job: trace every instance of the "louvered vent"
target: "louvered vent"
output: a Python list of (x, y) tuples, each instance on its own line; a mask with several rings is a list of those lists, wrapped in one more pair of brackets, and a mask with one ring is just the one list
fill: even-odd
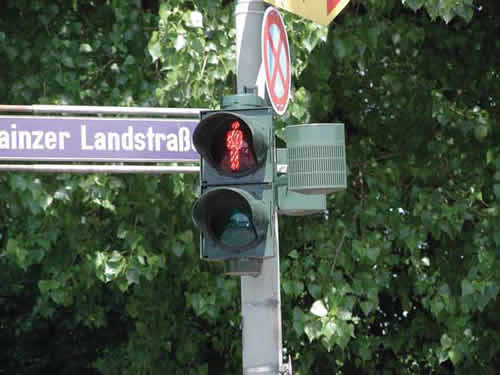
[(324, 194), (346, 189), (346, 163), (344, 129), (344, 124), (313, 124), (309, 125), (299, 125), (287, 127), (288, 166), (288, 186), (290, 190), (306, 194)]

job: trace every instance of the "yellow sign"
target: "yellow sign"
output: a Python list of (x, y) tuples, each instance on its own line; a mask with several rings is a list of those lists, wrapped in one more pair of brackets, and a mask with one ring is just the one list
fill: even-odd
[(263, 0), (266, 2), (273, 5), (323, 25), (328, 25), (344, 8), (348, 4), (350, 0)]

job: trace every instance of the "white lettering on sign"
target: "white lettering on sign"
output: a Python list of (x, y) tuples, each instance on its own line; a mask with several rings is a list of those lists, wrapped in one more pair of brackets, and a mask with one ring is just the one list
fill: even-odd
[(87, 127), (84, 123), (80, 128), (81, 142), (81, 150), (109, 151), (141, 151), (160, 152), (166, 150), (172, 152), (186, 152), (193, 148), (190, 129), (186, 127), (180, 127), (177, 133), (169, 133), (155, 132), (152, 127), (149, 127), (146, 132), (137, 131), (133, 126), (128, 126), (126, 131), (122, 133), (114, 132), (97, 132), (92, 135), (89, 134)]
[(181, 127), (179, 130), (179, 151), (183, 152), (185, 151), (189, 151), (190, 147), (191, 139), (191, 135), (189, 129), (185, 127)]
[(0, 150), (65, 150), (65, 141), (71, 137), (70, 133), (66, 131), (57, 131), (29, 130), (18, 130), (16, 123), (11, 123), (8, 130), (0, 130)]

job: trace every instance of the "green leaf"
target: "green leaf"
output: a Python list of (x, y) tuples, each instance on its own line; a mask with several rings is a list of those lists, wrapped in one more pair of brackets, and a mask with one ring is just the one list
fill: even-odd
[(17, 241), (14, 239), (9, 239), (7, 243), (6, 249), (8, 253), (15, 253), (17, 250), (19, 246)]
[(454, 350), (450, 350), (448, 353), (448, 355), (450, 359), (454, 366), (457, 366), (463, 359), (463, 355), (460, 351)]
[(489, 130), (487, 126), (483, 125), (479, 125), (474, 128), (474, 134), (477, 140), (482, 141), (488, 136), (488, 134)]
[(121, 278), (117, 280), (117, 283), (118, 287), (122, 293), (126, 292), (128, 289), (130, 285), (130, 283), (127, 278)]
[(344, 322), (341, 322), (343, 323), (338, 325), (338, 335), (336, 339), (338, 345), (342, 348), (346, 348), (350, 340), (355, 337), (354, 334), (354, 327), (352, 324), (348, 324)]
[(296, 281), (292, 284), (294, 285), (293, 290), (294, 295), (298, 296), (299, 295), (304, 291), (304, 283), (301, 281)]
[(64, 65), (69, 68), (73, 68), (75, 67), (74, 62), (72, 57), (68, 55), (64, 55), (61, 60)]
[(122, 227), (121, 226), (118, 230), (117, 234), (117, 238), (121, 239), (125, 239), (127, 237), (128, 231), (126, 228)]
[(336, 336), (337, 330), (337, 325), (334, 321), (330, 320), (324, 325), (321, 333), (325, 336), (328, 341), (330, 341), (335, 334)]
[(193, 233), (191, 230), (187, 230), (179, 235), (178, 237), (180, 241), (181, 241), (185, 244), (191, 244), (193, 241)]
[(323, 301), (322, 300), (318, 300), (314, 302), (310, 310), (310, 312), (314, 315), (319, 317), (323, 317), (327, 315), (328, 313), (328, 311), (325, 306)]
[(437, 298), (436, 298), (431, 301), (431, 312), (432, 310), (433, 314), (438, 315), (444, 310), (445, 306), (442, 300)]
[(349, 321), (347, 320), (352, 320), (352, 312), (350, 311), (341, 310), (337, 315), (340, 320)]
[(293, 283), (289, 280), (282, 280), (281, 283), (281, 287), (286, 295), (293, 295)]
[(494, 235), (494, 239), (496, 246), (497, 244), (497, 249), (499, 249), (500, 251), (500, 231), (497, 231)]
[(59, 200), (66, 201), (70, 201), (70, 197), (67, 190), (64, 188), (62, 188), (60, 189), (54, 193), (54, 199)]
[(321, 297), (321, 288), (319, 285), (315, 284), (309, 284), (308, 286), (308, 290), (310, 294), (313, 298), (318, 299)]
[(403, 3), (415, 11), (422, 7), (424, 3), (424, 0), (403, 0)]
[(60, 287), (60, 283), (56, 280), (40, 280), (38, 284), (39, 289), (42, 294), (46, 294), (50, 291), (56, 289), (57, 289)]
[(439, 287), (438, 291), (441, 296), (446, 297), (450, 295), (450, 289), (448, 285), (449, 284), (444, 284)]
[(339, 39), (335, 39), (333, 43), (334, 45), (334, 50), (338, 58), (343, 59), (346, 55), (346, 48), (343, 41)]
[(173, 247), (173, 251), (174, 253), (177, 257), (181, 257), (183, 255), (185, 250), (184, 245), (178, 242), (176, 242)]
[(140, 275), (140, 271), (138, 268), (134, 267), (129, 267), (126, 272), (126, 279), (129, 285), (134, 284), (139, 284)]
[(10, 182), (13, 187), (21, 192), (27, 189), (28, 185), (27, 186), (27, 182), (24, 176), (19, 174), (12, 174), (10, 178)]
[(494, 187), (494, 192), (496, 196), (496, 199), (500, 201), (500, 184), (495, 184)]
[(380, 253), (380, 248), (376, 247), (370, 247), (366, 249), (366, 254), (369, 259), (373, 262), (375, 262), (377, 259)]
[(124, 65), (134, 65), (136, 62), (135, 58), (131, 55), (128, 55), (124, 62)]
[(474, 293), (474, 289), (472, 283), (469, 281), (465, 279), (462, 282), (462, 296), (464, 297), (470, 295)]
[(294, 329), (299, 336), (303, 334), (304, 332), (305, 322), (305, 314), (297, 307), (296, 306), (293, 310), (293, 325)]
[(159, 40), (159, 36), (158, 32), (154, 31), (148, 45), (148, 50), (153, 60), (153, 62), (157, 61), (162, 55), (161, 45), (161, 41)]
[(442, 349), (447, 349), (451, 347), (453, 345), (453, 341), (446, 333), (441, 336), (441, 346), (444, 348)]
[(118, 277), (124, 269), (125, 265), (125, 260), (121, 254), (117, 251), (113, 251), (110, 257), (106, 259), (104, 263), (103, 276), (103, 280), (106, 282), (112, 281)]
[(322, 323), (316, 320), (313, 320), (305, 325), (304, 331), (306, 334), (310, 342), (317, 338), (321, 336), (322, 330)]
[(203, 14), (200, 12), (196, 11), (192, 11), (189, 15), (189, 20), (187, 24), (187, 25), (191, 27), (202, 28), (203, 26)]
[(90, 53), (94, 51), (93, 50), (90, 44), (86, 43), (82, 43), (79, 48), (80, 52), (86, 53)]
[(360, 306), (365, 316), (368, 316), (373, 310), (375, 306), (374, 303), (373, 303), (369, 301), (365, 301), (360, 304)]

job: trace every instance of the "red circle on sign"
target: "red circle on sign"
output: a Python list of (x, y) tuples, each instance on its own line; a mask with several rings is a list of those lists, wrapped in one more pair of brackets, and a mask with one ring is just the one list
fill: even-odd
[(291, 80), (290, 57), (288, 38), (282, 18), (279, 12), (274, 7), (269, 7), (266, 11), (264, 15), (262, 30), (262, 55), (265, 71), (267, 92), (271, 100), (271, 103), (276, 113), (280, 115), (284, 114), (288, 105), (290, 94)]

